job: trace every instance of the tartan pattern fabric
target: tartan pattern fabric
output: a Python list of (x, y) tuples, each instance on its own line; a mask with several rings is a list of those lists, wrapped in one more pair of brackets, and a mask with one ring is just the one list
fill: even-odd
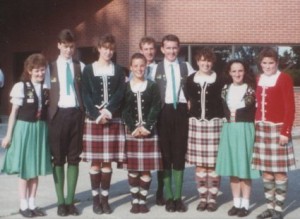
[(269, 122), (260, 122), (255, 123), (255, 128), (256, 132), (254, 149), (253, 151), (252, 168), (263, 171), (276, 172), (287, 172), (296, 168), (295, 164), (295, 160), (292, 141), (291, 141), (285, 146), (279, 146), (280, 131), (283, 124), (277, 124)]
[(198, 120), (193, 117), (189, 119), (188, 145), (187, 153), (186, 157), (186, 161), (191, 164), (198, 166), (207, 167), (215, 167), (218, 150), (221, 129), (223, 124), (223, 119), (202, 120)]
[(88, 119), (85, 120), (84, 128), (83, 141), (83, 151), (81, 155), (84, 161), (110, 162), (120, 162), (124, 161), (125, 157), (125, 130), (123, 124), (119, 118), (113, 118), (109, 123), (105, 124), (96, 124), (96, 122)]
[(143, 171), (158, 170), (162, 170), (163, 165), (162, 164), (162, 157), (158, 142), (158, 136), (156, 130), (154, 130), (154, 134), (149, 137), (143, 138), (136, 138), (132, 136), (128, 128), (126, 126), (126, 161), (118, 164), (118, 168), (126, 169), (132, 171)]

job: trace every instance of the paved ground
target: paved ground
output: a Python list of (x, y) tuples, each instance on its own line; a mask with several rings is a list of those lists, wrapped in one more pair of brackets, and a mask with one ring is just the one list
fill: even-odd
[[(220, 219), (233, 218), (226, 215), (231, 206), (231, 194), (228, 177), (222, 178), (221, 189), (218, 199), (219, 207), (217, 211), (213, 213), (195, 211), (198, 203), (198, 197), (194, 180), (194, 168), (188, 165), (185, 172), (185, 179), (183, 191), (184, 201), (188, 208), (187, 213), (169, 213), (165, 211), (163, 207), (156, 206), (154, 197), (156, 185), (156, 174), (153, 174), (153, 179), (148, 200), (150, 211), (148, 214), (140, 214), (134, 215), (129, 212), (130, 206), (130, 197), (127, 179), (126, 172), (115, 168), (114, 169), (110, 194), (110, 202), (113, 209), (113, 213), (109, 215), (95, 215), (92, 211), (92, 207), (90, 187), (90, 183), (88, 174), (89, 164), (85, 163), (80, 163), (80, 172), (77, 189), (76, 198), (78, 201), (77, 206), (81, 213), (80, 217), (74, 217), (78, 218), (125, 219), (137, 219), (141, 218), (146, 219), (154, 218), (171, 219), (192, 219), (199, 218), (204, 219), (208, 218), (213, 219)], [(19, 206), (18, 195), (18, 180), (17, 176), (10, 176), (1, 174), (0, 177), (0, 218), (5, 218), (9, 219), (22, 218), (18, 211)], [(294, 138), (294, 143), (298, 169), (289, 173), (289, 189), (288, 196), (285, 207), (285, 219), (298, 219), (300, 212), (300, 166), (299, 162), (300, 158), (300, 138)], [(49, 215), (44, 218), (61, 218), (56, 215), (56, 197), (53, 183), (52, 176), (40, 177), (40, 181), (37, 199), (37, 205), (45, 209), (46, 213)], [(264, 195), (261, 180), (254, 180), (251, 201), (251, 214), (246, 218), (256, 218), (256, 215), (265, 209)], [(6, 131), (6, 124), (0, 124), (0, 140)], [(0, 163), (2, 163), (4, 150), (0, 148)]]

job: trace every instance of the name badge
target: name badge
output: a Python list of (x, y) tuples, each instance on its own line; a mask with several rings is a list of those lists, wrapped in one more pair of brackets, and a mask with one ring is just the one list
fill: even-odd
[(33, 103), (34, 101), (34, 99), (27, 99), (27, 103)]

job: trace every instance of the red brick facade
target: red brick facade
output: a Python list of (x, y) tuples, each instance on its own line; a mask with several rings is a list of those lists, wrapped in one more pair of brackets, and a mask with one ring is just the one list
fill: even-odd
[[(190, 0), (186, 1), (178, 0), (93, 0), (86, 1), (76, 0), (58, 0), (54, 1), (40, 0), (15, 1), (5, 0), (0, 2), (0, 8), (6, 8), (5, 12), (0, 15), (0, 47), (1, 51), (0, 56), (1, 67), (5, 73), (6, 79), (6, 85), (2, 93), (2, 112), (8, 114), (9, 106), (7, 97), (13, 81), (12, 77), (14, 69), (14, 56), (16, 52), (33, 51), (42, 51), (51, 61), (57, 57), (56, 39), (57, 33), (63, 28), (67, 27), (73, 29), (78, 39), (78, 47), (85, 47), (94, 45), (98, 36), (109, 31), (117, 37), (117, 62), (127, 67), (130, 55), (138, 50), (138, 43), (140, 38), (145, 35), (151, 35), (159, 41), (165, 34), (170, 33), (178, 35), (183, 43), (194, 44), (262, 44), (300, 45), (300, 0)], [(296, 112), (300, 112), (300, 89), (295, 89), (297, 107)], [(297, 113), (295, 125), (300, 126), (300, 113)]]

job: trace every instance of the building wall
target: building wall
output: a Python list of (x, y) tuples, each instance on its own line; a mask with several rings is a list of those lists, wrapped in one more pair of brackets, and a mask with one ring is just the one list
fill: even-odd
[(6, 83), (1, 93), (1, 107), (0, 109), (2, 114), (8, 114), (10, 110), (10, 106), (8, 96), (13, 84), (14, 64), (14, 55), (18, 52), (41, 51), (51, 61), (55, 60), (58, 54), (57, 43), (57, 36), (60, 31), (65, 28), (69, 28), (74, 31), (77, 39), (77, 47), (86, 47), (95, 46), (98, 38), (105, 33), (111, 33), (115, 35), (117, 43), (117, 62), (127, 67), (129, 48), (129, 41), (128, 0), (90, 0), (87, 2), (79, 0), (55, 0), (51, 1), (45, 0), (34, 0), (18, 1), (2, 0), (0, 3), (0, 59), (1, 67), (5, 73)]
[(179, 36), (183, 42), (192, 43), (264, 43), (279, 43), (283, 44), (288, 43), (300, 43), (300, 30), (299, 26), (300, 22), (300, 0), (191, 0), (182, 2), (181, 0), (166, 0), (162, 1), (152, 0), (147, 0), (147, 14), (146, 21), (147, 29), (147, 34), (152, 35), (159, 39), (167, 33), (173, 33)]
[[(0, 63), (7, 79), (5, 87), (2, 91), (1, 113), (8, 114), (10, 106), (7, 97), (12, 86), (12, 79), (15, 53), (27, 51), (42, 51), (52, 61), (57, 57), (56, 36), (60, 30), (67, 27), (73, 29), (78, 38), (77, 45), (83, 47), (95, 45), (99, 35), (110, 32), (117, 37), (117, 62), (124, 66), (128, 66), (129, 57), (138, 50), (138, 43), (141, 37), (145, 35), (153, 36), (159, 42), (164, 35), (171, 33), (178, 35), (182, 43), (223, 44), (300, 44), (300, 0), (190, 0), (186, 1), (178, 0), (93, 0), (86, 1), (76, 0), (24, 0), (20, 1), (2, 0), (0, 4)], [(295, 125), (300, 126), (300, 92), (297, 88), (295, 92), (297, 112)]]

